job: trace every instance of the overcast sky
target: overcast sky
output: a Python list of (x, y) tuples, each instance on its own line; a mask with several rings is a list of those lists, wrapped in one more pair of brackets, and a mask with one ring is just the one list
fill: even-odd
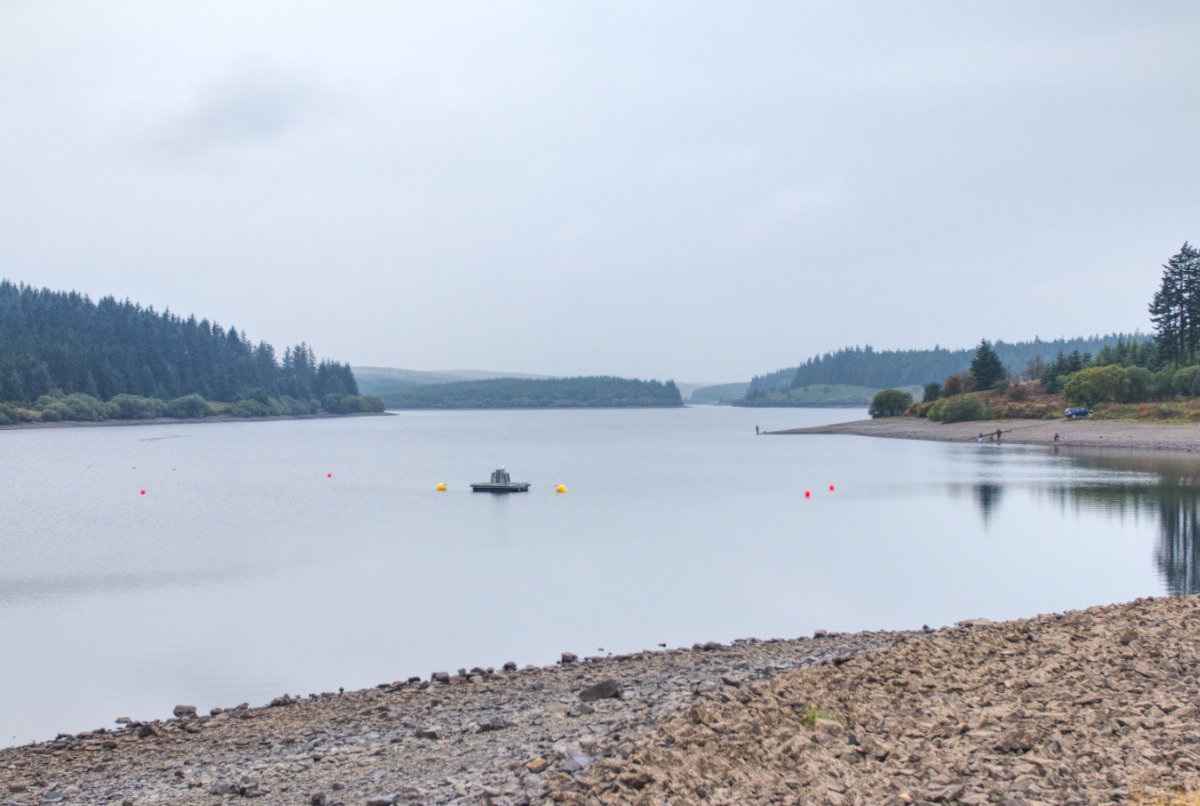
[(83, 2), (0, 0), (0, 276), (40, 287), (115, 296), (236, 327), (279, 348), (305, 340), (322, 356), (352, 363), (428, 370), (469, 368), (565, 375), (596, 374), (712, 382), (743, 380), (846, 345), (918, 348), (1150, 329), (1146, 309), (1167, 259), (1200, 231), (1200, 3), (1188, 2), (502, 2)]

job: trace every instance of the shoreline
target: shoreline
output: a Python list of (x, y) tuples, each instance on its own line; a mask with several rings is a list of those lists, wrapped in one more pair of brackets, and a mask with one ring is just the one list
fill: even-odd
[(1200, 663), (1200, 596), (1154, 598), (999, 623), (973, 618), (939, 630), (829, 634), (785, 640), (750, 639), (602, 658), (564, 657), (557, 665), (441, 672), (353, 692), (278, 697), (262, 709), (243, 705), (199, 716), (182, 705), (175, 719), (135, 723), (0, 750), (0, 791), (7, 804), (213, 803), (215, 797), (261, 798), (261, 803), (311, 803), (319, 806), (474, 803), (513, 805), (808, 802), (840, 805), (884, 803), (1110, 803), (1195, 785), (1200, 779), (1200, 709), (1194, 699)]
[[(841, 434), (886, 438), (949, 442), (975, 442), (981, 433), (987, 437), (1000, 429), (1002, 433), (1000, 444), (1040, 445), (1048, 447), (1099, 448), (1151, 451), (1200, 452), (1200, 424), (1184, 423), (1148, 423), (1117, 420), (1011, 420), (975, 421), (945, 424), (914, 417), (895, 417), (761, 432), (766, 435)], [(1055, 433), (1061, 437), (1055, 442)]]
[(0, 431), (45, 429), (58, 428), (85, 428), (92, 427), (158, 425), (202, 424), (271, 422), (276, 421), (322, 419), (388, 416), (398, 416), (397, 412), (386, 411), (382, 412), (355, 412), (342, 414), (272, 415), (257, 417), (238, 417), (218, 415), (200, 418), (174, 418), (164, 417), (149, 419), (139, 419), (121, 420), (113, 419), (97, 421), (68, 420), (51, 422), (32, 422), (0, 425)]

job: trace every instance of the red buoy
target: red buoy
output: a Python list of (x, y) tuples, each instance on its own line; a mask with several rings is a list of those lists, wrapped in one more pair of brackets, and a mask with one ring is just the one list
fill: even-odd
[(141, 495), (145, 495), (146, 494), (146, 490), (145, 489), (141, 489), (140, 492)]
[(327, 478), (331, 478), (332, 477), (332, 473), (330, 472), (331, 473), (327, 473)]
[(811, 493), (809, 490), (805, 490), (804, 494), (805, 498), (807, 498), (811, 497)]
[(829, 486), (829, 490), (832, 492), (835, 488), (833, 484), (830, 484)]

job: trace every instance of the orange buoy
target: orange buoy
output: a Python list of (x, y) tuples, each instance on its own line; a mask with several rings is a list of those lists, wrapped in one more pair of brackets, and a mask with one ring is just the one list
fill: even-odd
[(444, 482), (443, 483), (439, 483), (436, 487), (437, 492), (438, 491), (444, 491), (448, 488)]

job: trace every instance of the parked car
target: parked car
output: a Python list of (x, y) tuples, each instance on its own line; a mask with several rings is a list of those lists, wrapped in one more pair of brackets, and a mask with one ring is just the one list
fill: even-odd
[(1065, 409), (1064, 415), (1068, 419), (1074, 419), (1088, 416), (1094, 412), (1091, 409), (1082, 407), (1070, 407)]

